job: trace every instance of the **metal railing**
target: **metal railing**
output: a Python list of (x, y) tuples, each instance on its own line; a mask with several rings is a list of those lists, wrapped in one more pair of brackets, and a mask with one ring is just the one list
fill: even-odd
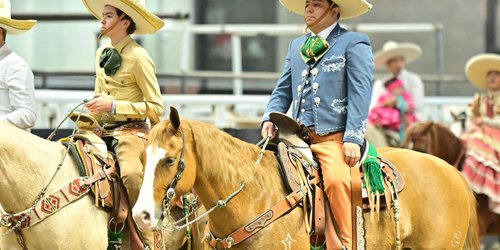
[[(163, 117), (166, 118), (168, 114), (168, 106), (174, 106), (178, 109), (182, 117), (201, 121), (211, 123), (220, 128), (239, 128), (250, 127), (254, 128), (260, 126), (260, 121), (269, 99), (269, 95), (244, 95), (240, 96), (234, 95), (163, 95), (163, 101), (166, 111)], [(43, 90), (37, 90), (35, 94), (37, 102), (37, 111), (38, 117), (35, 128), (53, 128), (66, 116), (68, 112), (84, 99), (90, 99), (93, 95), (92, 91)], [(433, 97), (425, 97), (424, 102), (420, 116), (422, 120), (432, 120), (443, 123), (450, 123), (453, 119), (449, 113), (451, 111), (461, 111), (466, 109), (467, 104), (471, 102), (472, 97)], [(63, 128), (71, 128), (73, 125), (71, 121), (68, 121), (63, 124)]]

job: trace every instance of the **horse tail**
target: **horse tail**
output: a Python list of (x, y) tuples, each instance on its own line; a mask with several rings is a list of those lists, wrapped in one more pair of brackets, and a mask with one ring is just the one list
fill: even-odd
[(463, 249), (468, 250), (475, 250), (480, 249), (479, 230), (477, 214), (477, 202), (475, 196), (464, 177), (460, 174), (463, 182), (467, 190), (467, 196), (469, 200), (469, 208), (470, 206), (469, 212), (470, 216), (467, 234)]

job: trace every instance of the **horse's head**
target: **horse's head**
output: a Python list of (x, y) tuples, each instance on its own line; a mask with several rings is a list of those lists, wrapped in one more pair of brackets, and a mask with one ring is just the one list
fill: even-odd
[(410, 126), (407, 130), (405, 140), (402, 146), (404, 148), (426, 153), (429, 153), (430, 149), (431, 137), (431, 129), (434, 124), (431, 120), (427, 122), (416, 123)]
[(153, 229), (158, 224), (159, 220), (169, 214), (170, 207), (173, 205), (175, 200), (181, 195), (190, 191), (194, 184), (196, 173), (196, 160), (193, 151), (194, 146), (192, 132), (188, 123), (181, 123), (178, 112), (175, 108), (171, 107), (169, 120), (161, 122), (154, 126), (150, 133), (148, 144), (145, 154), (146, 162), (144, 178), (137, 202), (133, 209), (133, 215), (141, 230)]

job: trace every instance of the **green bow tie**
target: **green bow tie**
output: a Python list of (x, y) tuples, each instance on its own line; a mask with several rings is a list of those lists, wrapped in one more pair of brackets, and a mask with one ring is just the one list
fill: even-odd
[(303, 59), (306, 63), (310, 61), (312, 59), (314, 59), (314, 62), (318, 60), (326, 53), (328, 48), (329, 48), (329, 43), (321, 37), (319, 36), (310, 36), (305, 42), (301, 48), (301, 55)]
[(100, 59), (99, 66), (105, 70), (105, 74), (109, 76), (114, 75), (121, 65), (121, 57), (117, 50), (114, 48), (105, 48), (100, 56)]

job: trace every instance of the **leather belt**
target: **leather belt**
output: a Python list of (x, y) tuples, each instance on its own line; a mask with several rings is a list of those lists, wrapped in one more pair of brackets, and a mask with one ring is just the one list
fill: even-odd
[(141, 122), (132, 122), (121, 124), (108, 124), (104, 126), (103, 137), (112, 137), (125, 134), (132, 134), (142, 138), (147, 139), (149, 134), (150, 126), (147, 122), (143, 121), (139, 121)]
[(320, 143), (328, 141), (337, 141), (342, 142), (343, 140), (344, 135), (344, 131), (341, 131), (330, 133), (326, 135), (318, 135), (314, 129), (310, 129), (309, 134), (310, 139), (312, 144)]

